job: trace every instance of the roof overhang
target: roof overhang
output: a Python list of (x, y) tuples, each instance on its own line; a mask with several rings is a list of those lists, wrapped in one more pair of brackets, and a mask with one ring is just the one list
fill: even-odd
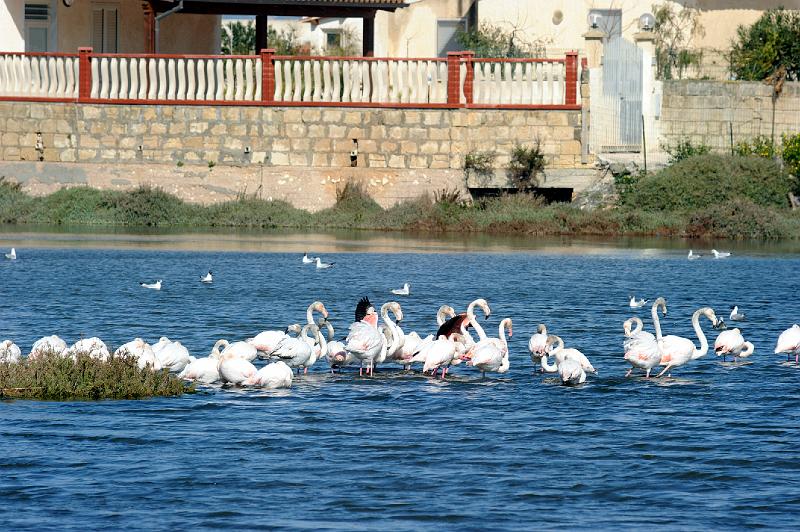
[[(406, 7), (410, 4), (403, 0), (184, 0), (181, 13), (190, 14), (249, 15), (298, 16), (355, 17), (372, 14), (377, 10), (388, 11), (394, 11), (398, 8)], [(155, 12), (164, 12), (177, 6), (180, 0), (149, 0)]]

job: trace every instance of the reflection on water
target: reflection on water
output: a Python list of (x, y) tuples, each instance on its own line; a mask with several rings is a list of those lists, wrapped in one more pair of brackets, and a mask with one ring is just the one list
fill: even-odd
[(605, 254), (627, 250), (637, 250), (645, 254), (686, 253), (689, 248), (697, 253), (710, 255), (710, 249), (715, 247), (737, 253), (746, 252), (750, 254), (800, 253), (800, 241), (727, 241), (650, 237), (623, 237), (500, 235), (480, 233), (430, 233), (342, 230), (323, 231), (286, 229), (245, 229), (239, 228), (163, 229), (159, 228), (30, 226), (0, 225), (0, 247), (44, 247), (142, 249), (256, 252), (301, 252), (310, 251), (315, 253), (350, 252), (478, 252), (540, 251), (562, 253)]

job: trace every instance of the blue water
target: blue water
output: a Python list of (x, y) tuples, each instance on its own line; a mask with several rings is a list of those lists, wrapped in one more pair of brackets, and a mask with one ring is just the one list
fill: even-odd
[[(800, 437), (800, 370), (772, 353), (778, 333), (800, 319), (797, 279), (799, 256), (738, 253), (728, 260), (685, 261), (685, 250), (609, 249), (565, 254), (554, 252), (397, 254), (377, 253), (325, 254), (337, 267), (323, 272), (301, 264), (297, 253), (224, 253), (105, 249), (18, 249), (20, 260), (0, 262), (0, 337), (13, 339), (25, 349), (43, 335), (58, 334), (70, 342), (95, 334), (114, 347), (139, 335), (153, 342), (162, 334), (183, 341), (195, 355), (206, 355), (217, 338), (240, 339), (303, 319), (306, 306), (316, 298), (324, 301), (340, 333), (352, 320), (355, 301), (366, 294), (377, 304), (389, 299), (389, 290), (410, 281), (413, 295), (402, 299), (405, 331), (433, 332), (436, 308), (446, 302), (461, 310), (474, 297), (486, 297), (494, 310), (487, 329), (494, 336), (501, 317), (514, 318), (510, 372), (484, 380), (464, 366), (455, 367), (447, 382), (380, 367), (375, 378), (360, 378), (351, 372), (331, 376), (321, 364), (287, 390), (273, 392), (211, 388), (178, 398), (131, 401), (75, 402), (0, 401), (0, 528), (14, 530), (286, 528), (329, 529), (442, 529), (640, 528), (651, 526), (679, 529), (797, 528), (800, 524), (800, 463), (795, 450)], [(629, 366), (621, 358), (622, 321), (633, 313), (646, 317), (650, 312), (627, 307), (631, 295), (668, 298), (669, 314), (662, 322), (665, 333), (694, 337), (688, 317), (697, 306), (710, 305), (726, 318), (733, 303), (749, 316), (742, 332), (757, 348), (748, 365), (722, 365), (713, 354), (672, 372), (671, 380), (623, 379)], [(540, 321), (586, 354), (600, 372), (581, 387), (567, 388), (533, 369), (525, 346)], [(138, 281), (164, 279), (160, 293), (139, 288)], [(216, 274), (213, 286), (197, 282), (209, 268)], [(703, 322), (712, 343), (717, 333)]]

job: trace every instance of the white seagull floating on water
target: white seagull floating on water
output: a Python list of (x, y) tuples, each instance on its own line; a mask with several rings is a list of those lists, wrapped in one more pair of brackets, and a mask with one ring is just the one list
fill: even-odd
[(156, 290), (160, 290), (162, 286), (162, 280), (160, 279), (153, 283), (148, 283), (140, 282), (140, 286), (144, 287), (144, 288)]
[(305, 264), (309, 264), (314, 263), (316, 258), (314, 257), (310, 257), (307, 252), (303, 254), (302, 262)]
[(326, 263), (322, 262), (320, 258), (318, 257), (315, 259), (316, 263), (316, 268), (319, 269), (325, 269), (333, 267), (335, 263), (331, 262), (332, 263)]
[(715, 250), (717, 249), (712, 249), (711, 252), (713, 255), (715, 259), (720, 259), (727, 258), (731, 256), (731, 252), (722, 252)]
[(404, 283), (403, 288), (391, 290), (392, 294), (399, 295), (409, 295), (410, 293), (410, 284), (408, 283)]
[(15, 248), (11, 248), (10, 252), (5, 254), (5, 258), (9, 259), (10, 260), (16, 260), (17, 258)]
[(213, 281), (212, 271), (210, 269), (207, 274), (199, 280), (203, 283), (212, 283)]
[(631, 295), (630, 298), (629, 306), (632, 308), (639, 308), (645, 306), (647, 303), (649, 301), (643, 298), (637, 300), (635, 296)]
[(696, 254), (695, 255), (691, 249), (690, 249), (688, 253), (687, 258), (689, 260), (695, 260), (701, 258), (702, 255)]
[(731, 306), (731, 312), (729, 318), (733, 321), (746, 321), (746, 315), (743, 313), (739, 313), (739, 311), (738, 306)]

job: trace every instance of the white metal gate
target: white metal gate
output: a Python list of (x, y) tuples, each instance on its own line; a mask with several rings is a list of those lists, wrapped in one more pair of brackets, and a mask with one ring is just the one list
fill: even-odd
[(597, 153), (628, 152), (640, 152), (642, 141), (643, 52), (637, 45), (621, 38), (608, 40), (604, 47), (602, 67), (590, 69), (590, 143), (592, 152)]

